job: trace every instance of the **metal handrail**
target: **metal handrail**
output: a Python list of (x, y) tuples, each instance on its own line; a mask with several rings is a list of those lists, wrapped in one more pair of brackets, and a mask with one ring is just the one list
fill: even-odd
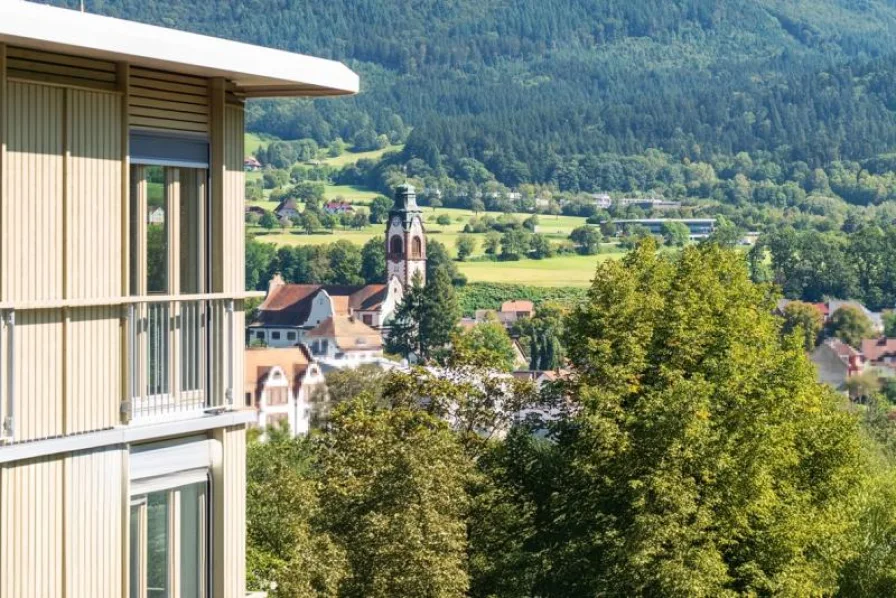
[(0, 323), (5, 324), (7, 335), (7, 346), (6, 361), (7, 369), (5, 394), (6, 408), (5, 415), (2, 420), (2, 431), (0, 437), (4, 440), (13, 440), (15, 436), (15, 418), (16, 414), (15, 391), (15, 365), (14, 361), (15, 349), (15, 310), (8, 310), (5, 315), (0, 312)]
[(72, 308), (111, 307), (160, 302), (184, 301), (223, 300), (233, 301), (265, 297), (266, 293), (262, 291), (249, 291), (236, 293), (215, 293), (184, 295), (160, 295), (128, 296), (82, 299), (66, 299), (39, 301), (0, 302), (0, 310), (34, 310)]

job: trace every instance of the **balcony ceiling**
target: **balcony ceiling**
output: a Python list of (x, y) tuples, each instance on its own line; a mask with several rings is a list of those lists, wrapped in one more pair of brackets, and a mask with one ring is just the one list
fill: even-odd
[(130, 64), (138, 66), (206, 77), (223, 77), (235, 83), (239, 91), (247, 97), (331, 96), (354, 94), (359, 91), (359, 76), (339, 62), (211, 37), (18, 0), (0, 0), (0, 43)]

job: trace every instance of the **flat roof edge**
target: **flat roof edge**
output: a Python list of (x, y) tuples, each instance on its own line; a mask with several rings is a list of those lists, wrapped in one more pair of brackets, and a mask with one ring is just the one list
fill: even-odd
[(352, 95), (360, 90), (360, 77), (340, 62), (218, 38), (18, 0), (1, 0), (0, 5), (0, 43), (101, 59), (209, 77), (224, 77), (232, 81), (250, 97)]

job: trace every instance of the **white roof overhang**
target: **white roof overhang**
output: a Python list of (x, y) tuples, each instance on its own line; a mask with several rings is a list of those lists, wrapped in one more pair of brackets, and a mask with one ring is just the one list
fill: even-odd
[(175, 30), (18, 0), (0, 0), (0, 43), (41, 50), (118, 62), (126, 62), (132, 65), (206, 77), (223, 77), (233, 82), (240, 93), (248, 97), (329, 96), (353, 94), (359, 92), (359, 76), (340, 62)]

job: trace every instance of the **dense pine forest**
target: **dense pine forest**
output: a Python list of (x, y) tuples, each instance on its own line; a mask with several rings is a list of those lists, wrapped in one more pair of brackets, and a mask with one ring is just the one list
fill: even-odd
[[(408, 173), (432, 184), (499, 182), (512, 187), (525, 183), (551, 184), (563, 191), (660, 190), (669, 195), (696, 194), (706, 190), (690, 183), (706, 174), (687, 170), (693, 164), (708, 164), (723, 178), (741, 173), (753, 183), (793, 181), (811, 192), (814, 169), (855, 171), (856, 186), (864, 170), (873, 177), (890, 171), (889, 152), (896, 148), (896, 66), (892, 50), (896, 36), (896, 4), (889, 0), (753, 0), (745, 3), (733, 0), (521, 0), (513, 2), (457, 0), (391, 1), (217, 0), (198, 3), (181, 0), (87, 0), (90, 11), (334, 58), (347, 62), (362, 75), (362, 94), (347, 100), (253, 102), (250, 109), (249, 129), (287, 139), (312, 139), (324, 146), (339, 138), (360, 148), (381, 137), (407, 142), (403, 152), (388, 159), (383, 167)], [(877, 181), (863, 189), (833, 190), (849, 203), (868, 204), (891, 199)], [(389, 179), (362, 166), (342, 178), (384, 188)], [(656, 161), (657, 149), (662, 159), (655, 171), (639, 178), (629, 161)], [(736, 155), (769, 166), (737, 171)], [(53, 0), (54, 4), (75, 7), (76, 0)]]

